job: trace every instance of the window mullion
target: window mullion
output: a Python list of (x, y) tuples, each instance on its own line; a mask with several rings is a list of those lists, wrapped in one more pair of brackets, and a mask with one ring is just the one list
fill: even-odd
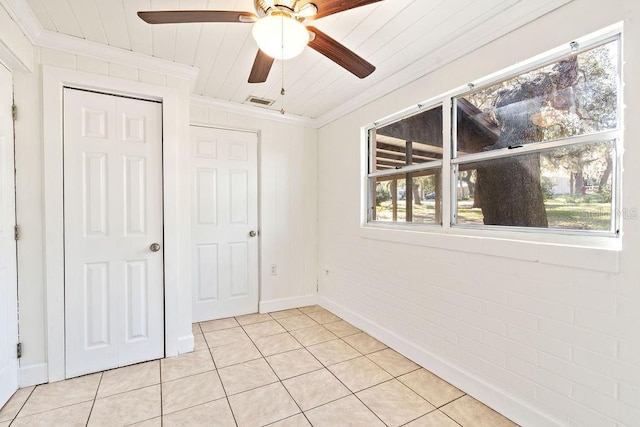
[(374, 173), (368, 174), (368, 178), (379, 178), (400, 175), (428, 170), (439, 169), (443, 165), (443, 161), (438, 160), (427, 163), (416, 164), (404, 167), (398, 169), (394, 169), (386, 170)]
[(525, 144), (516, 148), (512, 149), (507, 148), (490, 151), (475, 153), (452, 159), (451, 162), (454, 164), (462, 164), (513, 156), (528, 153), (537, 152), (541, 152), (552, 148), (565, 147), (613, 140), (618, 138), (620, 133), (617, 129), (612, 131), (605, 131), (576, 137), (566, 138), (545, 142)]
[(441, 219), (443, 228), (446, 230), (451, 228), (452, 218), (453, 194), (451, 169), (452, 149), (452, 136), (456, 133), (452, 132), (456, 122), (451, 119), (455, 112), (453, 106), (453, 102), (452, 98), (447, 98), (443, 100), (443, 157), (441, 179), (442, 187), (440, 192), (442, 196), (441, 203)]

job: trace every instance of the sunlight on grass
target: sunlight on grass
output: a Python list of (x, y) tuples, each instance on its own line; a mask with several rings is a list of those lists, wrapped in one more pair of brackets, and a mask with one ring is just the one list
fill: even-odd
[[(611, 202), (603, 202), (598, 195), (572, 196), (563, 195), (551, 198), (544, 203), (550, 228), (559, 229), (592, 230), (606, 231), (610, 230), (611, 218)], [(481, 208), (473, 208), (473, 200), (468, 199), (458, 201), (458, 224), (465, 225), (483, 225), (483, 216)], [(435, 203), (432, 199), (413, 206), (413, 223), (440, 223), (435, 218)], [(392, 222), (393, 215), (391, 201), (384, 201), (376, 209), (376, 221)], [(398, 222), (406, 222), (406, 200), (398, 201)]]

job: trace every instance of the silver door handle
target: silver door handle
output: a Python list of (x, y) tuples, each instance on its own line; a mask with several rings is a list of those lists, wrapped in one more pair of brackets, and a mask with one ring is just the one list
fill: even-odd
[(249, 236), (252, 237), (256, 237), (257, 233), (256, 231), (252, 230), (249, 232)]
[(150, 245), (150, 250), (153, 252), (158, 252), (161, 248), (160, 244), (156, 243), (154, 243)]

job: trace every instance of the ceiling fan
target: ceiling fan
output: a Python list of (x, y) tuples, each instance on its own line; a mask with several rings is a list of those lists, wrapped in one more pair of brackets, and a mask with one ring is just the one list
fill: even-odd
[(252, 83), (261, 83), (266, 81), (275, 59), (290, 59), (300, 54), (307, 45), (355, 75), (362, 79), (373, 73), (375, 67), (352, 51), (316, 28), (305, 23), (309, 21), (383, 0), (254, 0), (256, 14), (249, 12), (213, 10), (145, 11), (138, 12), (138, 17), (150, 24), (222, 22), (227, 23), (254, 23), (252, 34), (259, 47), (248, 81)]

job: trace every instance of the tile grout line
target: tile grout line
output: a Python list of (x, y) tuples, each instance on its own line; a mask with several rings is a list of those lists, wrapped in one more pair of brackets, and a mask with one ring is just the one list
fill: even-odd
[[(220, 375), (219, 370), (216, 371), (216, 372), (224, 393), (225, 395), (225, 399), (229, 408), (235, 424), (238, 426), (238, 423), (235, 412), (234, 412), (233, 408), (230, 403), (229, 398), (229, 394), (228, 394), (225, 386), (221, 376)], [(214, 358), (210, 347), (209, 349), (211, 356), (213, 361)], [(246, 331), (242, 328), (243, 331), (246, 335)], [(234, 318), (239, 325), (239, 323), (235, 317)], [(215, 363), (215, 359), (214, 362), (214, 366), (218, 366)], [(206, 337), (205, 340), (206, 342)], [(208, 341), (207, 344), (208, 346)]]
[(100, 372), (100, 378), (98, 382), (98, 385), (96, 389), (89, 414), (86, 421), (85, 426), (88, 426), (97, 398), (98, 393), (100, 389), (100, 385), (101, 385), (104, 374), (104, 372)]
[(35, 391), (38, 386), (34, 386), (33, 388), (16, 413), (13, 418), (9, 420), (9, 427), (18, 417), (18, 416), (23, 409), (27, 402), (31, 397)]
[[(332, 365), (326, 365), (317, 358), (313, 352), (309, 351), (307, 347), (303, 345), (303, 348), (315, 358), (323, 367), (319, 370), (323, 369), (329, 372), (339, 383), (343, 385), (350, 394), (331, 401), (325, 403), (316, 407), (308, 409), (307, 412), (312, 410), (348, 397), (352, 395), (359, 401), (377, 418), (381, 421), (383, 425), (386, 425), (375, 412), (359, 399), (357, 395), (332, 372), (328, 367), (331, 366), (336, 365), (337, 363)], [(305, 411), (302, 411), (303, 414), (307, 420), (311, 425), (311, 421), (308, 418)], [(349, 346), (349, 344), (344, 341), (341, 337), (336, 338), (342, 341)], [(358, 350), (352, 347), (355, 351), (363, 356)], [(348, 359), (344, 361), (353, 360), (354, 359)], [(298, 341), (301, 345), (303, 344)], [(321, 342), (317, 344), (322, 344)], [(304, 373), (299, 376), (304, 375)], [(339, 363), (343, 362), (338, 362)]]
[[(304, 412), (298, 403), (293, 397), (289, 391), (268, 361), (262, 352), (258, 347), (253, 339), (250, 336), (249, 338), (260, 354), (267, 365), (278, 381), (277, 381), (281, 386), (287, 393), (291, 399), (296, 405), (305, 418)], [(283, 420), (289, 418), (287, 417), (279, 420), (275, 420), (272, 424)], [(286, 330), (278, 321), (274, 319), (278, 324)], [(244, 332), (248, 336), (247, 332), (243, 327)], [(260, 388), (259, 386), (255, 388), (251, 390), (254, 390)], [(287, 330), (287, 333), (295, 339)], [(271, 383), (272, 385), (276, 383)], [(295, 416), (295, 414), (290, 417)], [(265, 386), (260, 386), (263, 387)]]

